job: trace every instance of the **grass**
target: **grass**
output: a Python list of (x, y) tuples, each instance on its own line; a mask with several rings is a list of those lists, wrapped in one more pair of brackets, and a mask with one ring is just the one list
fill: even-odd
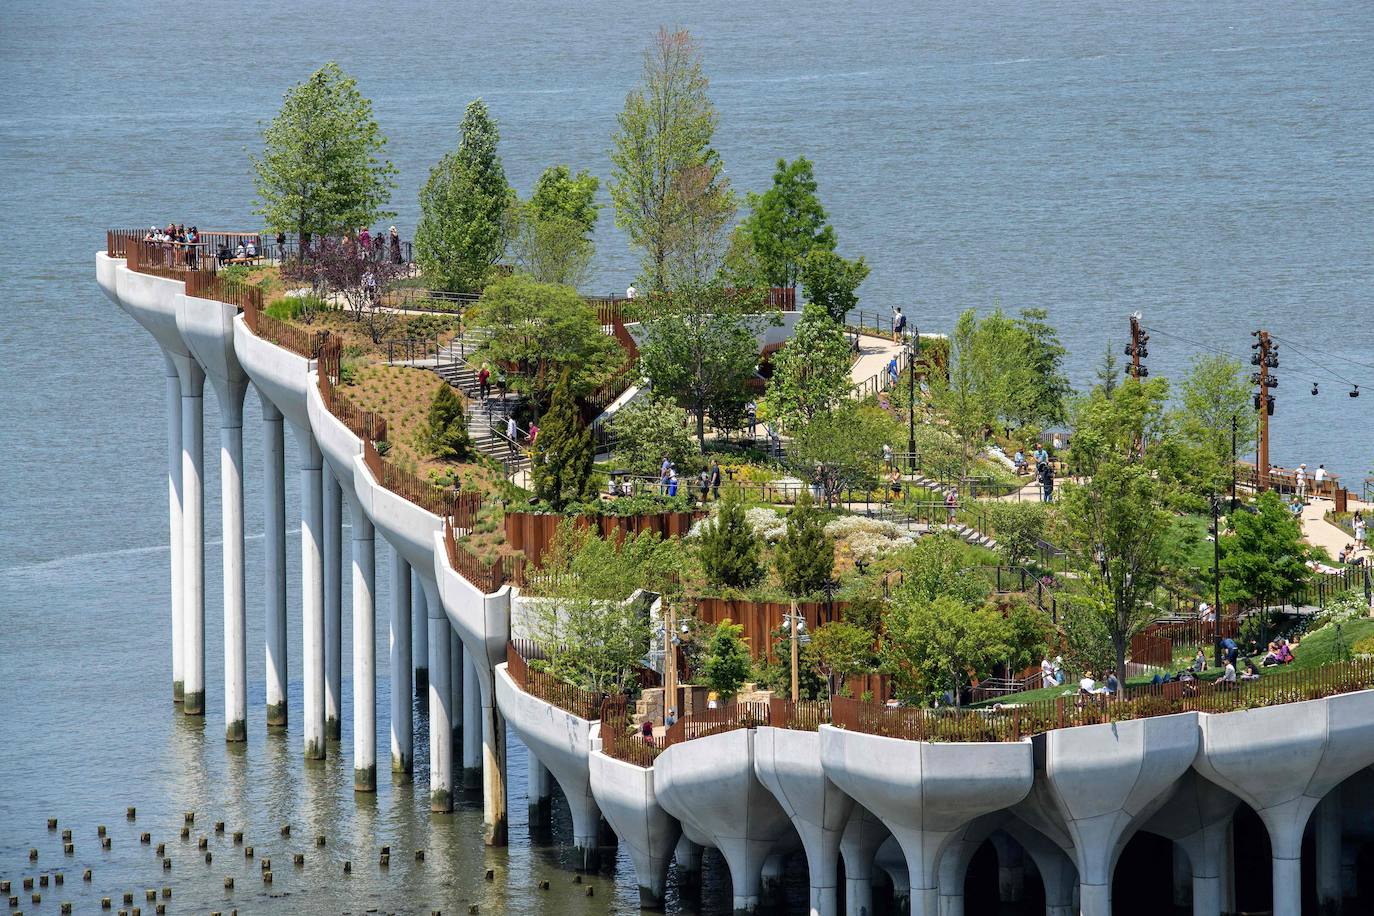
[(1210, 570), (1213, 562), (1213, 545), (1209, 538), (1211, 521), (1210, 516), (1191, 514), (1175, 517), (1173, 525), (1168, 534), (1169, 547), (1179, 552), (1179, 569), (1195, 568)]

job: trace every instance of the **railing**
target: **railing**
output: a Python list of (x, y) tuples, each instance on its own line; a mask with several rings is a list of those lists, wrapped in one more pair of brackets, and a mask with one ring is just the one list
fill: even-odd
[(831, 704), (827, 700), (794, 702), (784, 698), (774, 697), (769, 702), (769, 726), (804, 731), (817, 731), (822, 724), (828, 724), (831, 720)]
[(340, 390), (342, 355), (342, 338), (329, 334), (321, 343), (317, 360), (318, 385), (322, 400), (328, 410), (361, 440), (372, 442), (384, 441), (387, 437), (387, 425), (385, 417), (373, 411), (358, 408), (345, 397)]
[(507, 672), (521, 690), (549, 703), (584, 720), (593, 721), (599, 717), (603, 699), (601, 696), (565, 683), (551, 675), (534, 670), (529, 667), (527, 658), (514, 641), (507, 641)]
[(908, 354), (906, 350), (901, 350), (896, 354), (897, 364), (897, 372), (895, 378), (887, 367), (872, 376), (851, 386), (850, 394), (854, 399), (861, 400), (878, 394), (895, 386), (909, 364)]
[(271, 317), (262, 310), (260, 301), (255, 303), (246, 303), (243, 311), (245, 323), (255, 336), (267, 340), (308, 359), (315, 358), (323, 341), (329, 332), (321, 331), (313, 334), (292, 324)]
[(655, 759), (664, 748), (657, 742), (648, 741), (633, 728), (631, 720), (631, 703), (625, 697), (616, 697), (604, 703), (600, 712), (602, 752), (614, 758), (642, 767), (652, 767)]
[(462, 494), (454, 504), (457, 515), (446, 517), (444, 528), (445, 544), (450, 565), (469, 582), (484, 594), (493, 594), (509, 581), (518, 584), (523, 582), (524, 564), (516, 558), (498, 559), (492, 563), (487, 563), (467, 549), (460, 541), (459, 529), (470, 531), (474, 523), (481, 504), (478, 496), (475, 506), (465, 500), (477, 494)]
[(665, 748), (685, 741), (725, 732), (769, 724), (769, 702), (759, 701), (725, 703), (715, 710), (709, 709), (697, 715), (684, 716), (667, 729), (663, 743)]
[(425, 480), (386, 461), (369, 439), (363, 439), (363, 460), (376, 481), (395, 494), (442, 518), (452, 515), (457, 498), (457, 494), (439, 489)]
[(1170, 639), (1143, 632), (1132, 636), (1127, 655), (1131, 663), (1152, 667), (1167, 668), (1172, 667), (1173, 657), (1173, 644)]

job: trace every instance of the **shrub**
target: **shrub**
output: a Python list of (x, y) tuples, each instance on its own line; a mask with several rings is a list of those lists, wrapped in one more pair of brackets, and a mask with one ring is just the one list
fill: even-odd
[(780, 580), (788, 594), (798, 598), (818, 593), (831, 578), (834, 565), (834, 543), (825, 533), (823, 523), (808, 494), (804, 492), (799, 496), (796, 505), (788, 512), (786, 530), (776, 555), (775, 563)]
[(693, 431), (687, 426), (688, 414), (669, 400), (656, 398), (644, 398), (622, 407), (610, 421), (609, 428), (615, 437), (615, 459), (620, 468), (642, 474), (656, 474), (665, 455), (683, 473), (691, 473), (700, 468), (702, 460)]
[(733, 697), (745, 682), (752, 670), (752, 661), (749, 649), (743, 637), (743, 627), (726, 618), (718, 625), (709, 642), (709, 646), (704, 665), (704, 680), (709, 687), (725, 698)]
[(572, 388), (570, 372), (565, 368), (556, 387), (536, 440), (531, 468), (536, 498), (546, 502), (556, 510), (562, 510), (569, 504), (590, 498), (594, 453), (589, 432), (579, 417)]
[(462, 461), (471, 449), (465, 408), (461, 400), (450, 385), (442, 384), (436, 390), (429, 411), (425, 434), (430, 452), (440, 459)]
[(746, 588), (755, 584), (763, 577), (764, 571), (759, 558), (760, 550), (758, 541), (749, 526), (742, 504), (737, 497), (727, 492), (715, 520), (704, 528), (701, 538), (700, 558), (707, 578), (713, 585), (738, 588)]

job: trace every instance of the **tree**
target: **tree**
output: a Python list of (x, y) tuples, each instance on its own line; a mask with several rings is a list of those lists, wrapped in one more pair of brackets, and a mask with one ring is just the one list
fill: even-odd
[(349, 240), (322, 238), (313, 246), (311, 259), (298, 262), (286, 269), (287, 276), (309, 281), (314, 289), (323, 294), (337, 297), (351, 315), (366, 331), (374, 344), (379, 344), (401, 321), (401, 315), (383, 305), (383, 293), (406, 274), (406, 267), (392, 262), (389, 258), (370, 257)]
[(819, 672), (827, 680), (829, 696), (833, 697), (845, 679), (872, 671), (874, 658), (874, 637), (868, 630), (844, 621), (833, 621), (817, 628), (813, 634), (808, 648)]
[(1009, 675), (1021, 671), (1037, 663), (1057, 638), (1055, 626), (1046, 614), (1025, 600), (1015, 600), (1006, 614), (1008, 629), (1007, 643), (1011, 651), (1005, 659)]
[(1196, 356), (1181, 384), (1181, 405), (1175, 418), (1181, 436), (1190, 447), (1191, 474), (1187, 478), (1200, 496), (1223, 491), (1228, 487), (1232, 471), (1232, 424), (1235, 420), (1236, 454), (1247, 454), (1254, 442), (1255, 433), (1251, 403), (1252, 391), (1242, 364), (1224, 355)]
[(1078, 472), (1090, 475), (1099, 464), (1138, 457), (1142, 451), (1155, 470), (1163, 470), (1163, 464), (1157, 458), (1166, 454), (1164, 448), (1156, 452), (1149, 447), (1164, 442), (1169, 433), (1165, 407), (1168, 395), (1168, 382), (1162, 378), (1143, 381), (1128, 377), (1106, 394), (1100, 387), (1075, 404), (1073, 420), (1075, 432), (1072, 445), (1072, 455)]
[(570, 518), (564, 518), (539, 565), (540, 577), (529, 585), (528, 591), (556, 597), (578, 597), (621, 600), (641, 588), (662, 595), (672, 590), (671, 583), (680, 576), (682, 564), (681, 544), (650, 532), (616, 538), (604, 538)]
[(1109, 341), (1106, 346), (1103, 360), (1095, 374), (1097, 381), (1094, 391), (1100, 391), (1104, 396), (1109, 397), (1113, 394), (1119, 380), (1118, 363), (1112, 343)]
[(531, 469), (535, 497), (560, 511), (571, 503), (580, 502), (591, 497), (591, 479), (594, 457), (590, 434), (578, 412), (570, 380), (572, 372), (565, 368), (562, 372), (534, 446)]
[(706, 578), (714, 587), (747, 588), (755, 584), (763, 577), (764, 569), (760, 561), (760, 545), (746, 517), (745, 509), (737, 494), (727, 491), (721, 502), (715, 519), (703, 527), (699, 555)]
[(885, 620), (886, 627), (880, 653), (884, 669), (894, 676), (900, 692), (908, 696), (932, 701), (948, 691), (957, 707), (963, 687), (969, 684), (971, 675), (981, 678), (1011, 654), (1010, 627), (999, 611), (986, 606), (972, 607), (946, 594), (930, 600), (918, 599), (912, 592), (898, 591)]
[(1229, 518), (1230, 532), (1221, 536), (1220, 544), (1223, 602), (1239, 602), (1252, 607), (1266, 606), (1274, 600), (1284, 601), (1308, 580), (1310, 574), (1306, 562), (1312, 554), (1312, 549), (1303, 543), (1301, 524), (1285, 507), (1277, 493), (1269, 491), (1260, 495), (1254, 504), (1254, 512), (1235, 511)]
[(467, 316), (469, 327), (488, 332), (480, 357), (496, 363), (513, 364), (517, 370), (510, 380), (511, 388), (529, 397), (538, 412), (547, 403), (550, 389), (566, 368), (570, 373), (569, 382), (574, 395), (584, 396), (603, 384), (619, 366), (624, 356), (616, 341), (603, 332), (594, 308), (568, 287), (541, 283), (520, 275), (501, 279), (489, 285)]
[(463, 461), (467, 458), (471, 446), (465, 406), (462, 400), (450, 385), (445, 382), (436, 389), (428, 412), (427, 435), (432, 453), (441, 460)]
[(803, 261), (814, 248), (832, 252), (836, 244), (834, 228), (827, 224), (825, 211), (818, 198), (812, 163), (804, 157), (799, 157), (790, 164), (780, 157), (775, 168), (772, 187), (762, 194), (748, 194), (748, 203), (752, 213), (740, 223), (739, 231), (751, 246), (757, 258), (765, 285), (773, 287), (795, 287), (801, 277)]
[(941, 596), (951, 597), (966, 605), (972, 606), (985, 602), (990, 590), (988, 584), (978, 576), (968, 546), (951, 533), (937, 532), (922, 537), (902, 554), (902, 581), (897, 590), (907, 595), (909, 601), (916, 603), (928, 603)]
[(688, 415), (668, 399), (650, 396), (638, 399), (620, 409), (608, 423), (614, 442), (616, 468), (640, 474), (657, 474), (662, 458), (667, 457), (675, 467), (688, 471), (694, 470), (700, 463), (700, 451), (696, 440), (687, 425)]
[(371, 103), (357, 90), (356, 82), (332, 61), (287, 91), (278, 117), (261, 129), (264, 145), (262, 157), (251, 156), (257, 199), (254, 210), (272, 230), (297, 233), (305, 247), (315, 235), (339, 234), (395, 215), (383, 208), (389, 200), (396, 170), (389, 160), (382, 158), (387, 141), (373, 117)]
[(1173, 522), (1167, 509), (1167, 486), (1142, 462), (1113, 456), (1095, 466), (1092, 477), (1081, 483), (1065, 482), (1059, 513), (1061, 536), (1083, 582), (1101, 581), (1087, 607), (1100, 615), (1113, 643), (1117, 670), (1124, 673), (1126, 650), (1132, 637), (1152, 621), (1158, 611), (1150, 601), (1162, 577), (1169, 551), (1168, 533)]
[(806, 300), (825, 309), (834, 321), (843, 323), (848, 312), (857, 305), (857, 289), (867, 277), (870, 269), (862, 256), (852, 261), (845, 259), (829, 248), (817, 247), (807, 253), (801, 264), (801, 279)]
[[(645, 53), (641, 85), (628, 93), (611, 154), (613, 173), (608, 187), (616, 213), (616, 223), (642, 252), (643, 280), (650, 292), (669, 288), (668, 264), (673, 249), (683, 243), (673, 238), (676, 222), (682, 215), (685, 189), (673, 187), (681, 175), (703, 167), (711, 176), (707, 186), (720, 187), (719, 156), (711, 145), (718, 115), (707, 96), (708, 81), (702, 70), (699, 47), (687, 31), (660, 29), (653, 46)], [(733, 207), (732, 194), (699, 197), (699, 203)]]
[(517, 225), (511, 243), (512, 254), (518, 266), (540, 282), (562, 284), (576, 288), (585, 281), (595, 248), (591, 236), (599, 214), (594, 198), (599, 187), (598, 179), (584, 170), (572, 175), (566, 165), (555, 165), (546, 169), (539, 179), (529, 201), (518, 208)]
[(745, 312), (741, 302), (717, 285), (681, 289), (670, 297), (656, 297), (653, 312), (643, 320), (644, 338), (640, 344), (641, 368), (656, 393), (673, 399), (696, 417), (698, 442), (704, 449), (705, 417), (709, 412), (720, 426), (726, 418), (739, 416), (750, 395), (746, 383), (755, 373), (758, 351), (753, 329), (758, 320)]
[(725, 618), (716, 628), (710, 639), (703, 672), (706, 685), (724, 698), (732, 698), (749, 677), (752, 670), (752, 659), (747, 643), (743, 637), (743, 627)]
[(995, 534), (998, 548), (1008, 566), (1022, 566), (1034, 560), (1039, 553), (1047, 522), (1046, 504), (1035, 502), (1001, 502), (988, 504), (985, 508), (990, 525)]
[(850, 348), (842, 326), (817, 305), (808, 303), (787, 344), (773, 358), (773, 371), (764, 400), (767, 414), (789, 429), (807, 423), (819, 413), (832, 408), (848, 395), (852, 386)]
[(931, 384), (932, 397), (936, 408), (960, 443), (960, 477), (967, 476), (968, 462), (983, 440), (984, 433), (996, 417), (996, 408), (981, 370), (977, 318), (970, 308), (961, 314), (956, 324), (952, 340), (953, 351), (950, 369), (946, 376), (935, 375)]
[(1020, 338), (1020, 360), (1015, 366), (1016, 371), (1011, 392), (1011, 407), (1006, 418), (1018, 426), (1032, 424), (1063, 424), (1067, 418), (1067, 405), (1072, 389), (1062, 367), (1066, 352), (1055, 329), (1047, 320), (1048, 312), (1043, 308), (1022, 309), (1015, 323), (1015, 330)]
[(787, 516), (785, 532), (776, 552), (775, 563), (779, 578), (787, 594), (796, 599), (819, 593), (831, 579), (834, 566), (834, 541), (824, 532), (824, 521), (804, 490)]
[(515, 201), (498, 154), (499, 130), (481, 99), (469, 103), (459, 130), (459, 145), (455, 151), (447, 154), (433, 167), (420, 195), (421, 216), (415, 234), (415, 256), (426, 279), (436, 288), (459, 292), (479, 291), (506, 248), (512, 229), (512, 211)]
[(607, 598), (573, 592), (547, 600), (530, 602), (527, 623), (534, 638), (547, 657), (547, 670), (553, 676), (580, 689), (599, 694), (625, 693), (638, 685), (638, 668), (648, 649), (650, 640), (649, 606), (642, 598)]
[(672, 178), (668, 203), (672, 218), (668, 228), (665, 271), (670, 288), (695, 287), (718, 281), (729, 243), (729, 226), (736, 211), (734, 195), (719, 164), (704, 164), (678, 171)]
[(882, 445), (894, 441), (902, 431), (890, 414), (878, 407), (846, 401), (827, 411), (817, 414), (805, 425), (795, 430), (787, 454), (798, 476), (811, 477), (818, 469), (827, 501), (833, 500), (844, 488), (870, 489), (876, 484), (881, 466)]

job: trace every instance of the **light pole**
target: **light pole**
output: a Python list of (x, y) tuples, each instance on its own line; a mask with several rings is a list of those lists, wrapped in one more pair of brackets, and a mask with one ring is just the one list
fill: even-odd
[(1233, 414), (1231, 421), (1231, 509), (1233, 513), (1237, 506), (1237, 446), (1238, 414)]
[(1220, 621), (1221, 617), (1220, 588), (1219, 561), (1219, 542), (1220, 536), (1219, 519), (1220, 499), (1214, 492), (1211, 497), (1212, 527), (1213, 542), (1214, 546), (1213, 555), (1214, 589), (1213, 622), (1214, 626), (1214, 659), (1219, 662), (1221, 655)]
[(806, 626), (805, 621), (798, 611), (795, 597), (791, 602), (790, 613), (786, 616), (790, 634), (791, 674), (791, 699), (793, 703), (799, 702), (799, 647), (802, 642), (809, 642), (809, 636), (805, 635)]
[(914, 393), (915, 361), (920, 352), (920, 339), (918, 327), (913, 326), (913, 333), (908, 339), (908, 364), (907, 368), (909, 381), (909, 416), (908, 465), (914, 462), (915, 449), (914, 422)]

